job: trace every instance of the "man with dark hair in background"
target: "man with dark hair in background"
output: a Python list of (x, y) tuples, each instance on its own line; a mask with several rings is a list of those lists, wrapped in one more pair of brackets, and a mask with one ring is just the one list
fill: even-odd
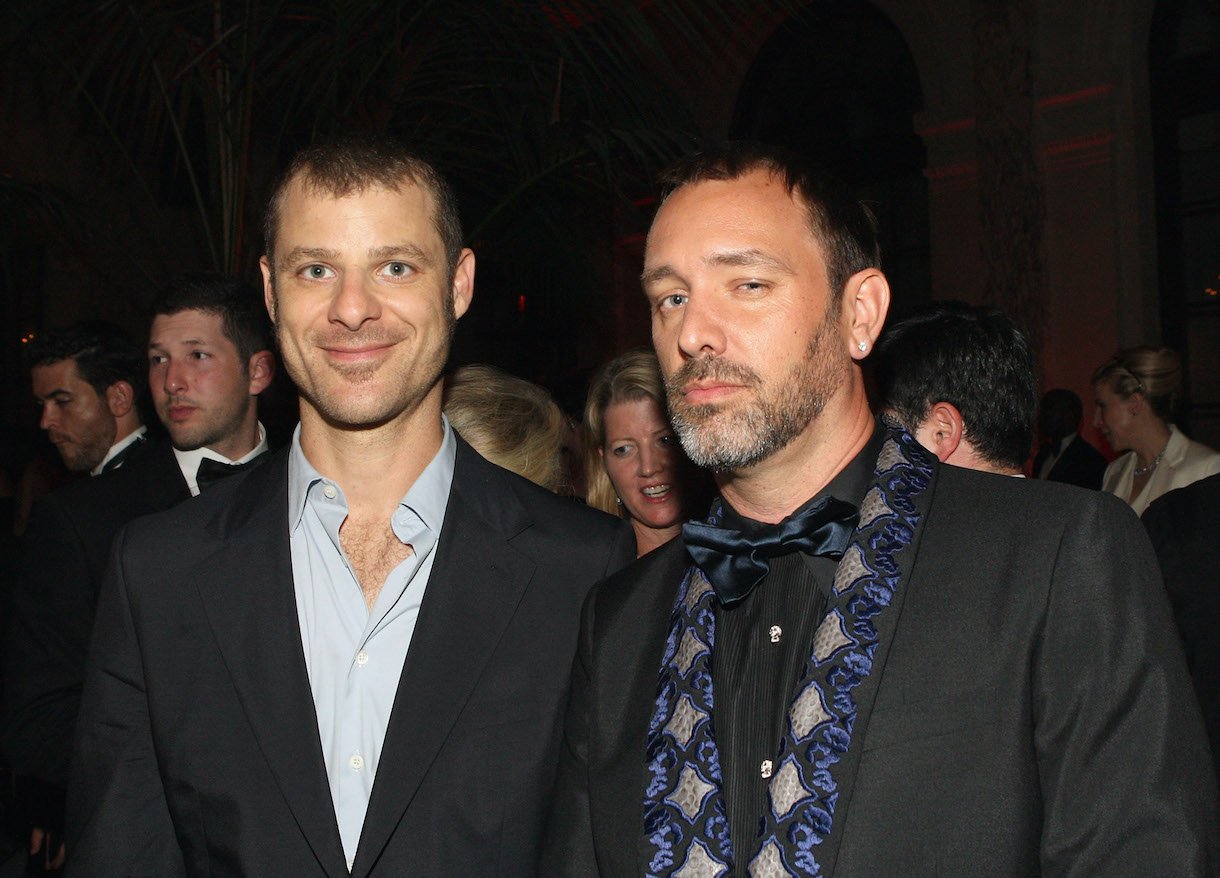
[(24, 353), (30, 366), (33, 394), (42, 411), (40, 425), (59, 452), (67, 469), (99, 475), (103, 470), (118, 469), (143, 439), (145, 432), (141, 415), (141, 402), (145, 398), (144, 355), (119, 327), (100, 321), (88, 321), (49, 331), (35, 338)]
[(1032, 354), (1025, 336), (1003, 312), (992, 308), (977, 308), (958, 302), (944, 302), (932, 306), (889, 327), (879, 339), (876, 377), (881, 406), (895, 415), (907, 430), (943, 463), (1007, 475), (1021, 475), (1032, 443), (1036, 387)]
[(265, 304), (275, 325), (284, 366), (299, 390), (300, 423), (286, 452), (176, 509), (135, 523), (120, 536), (101, 602), (84, 692), (69, 803), (69, 843), (81, 874), (416, 875), (533, 875), (559, 747), (559, 732), (581, 603), (589, 587), (635, 554), (627, 525), (564, 499), (484, 460), (454, 432), (442, 415), (442, 374), (456, 324), (473, 299), (475, 255), (464, 247), (453, 193), (434, 168), (391, 141), (361, 137), (306, 149), (291, 163), (269, 202), (263, 271)]
[(19, 800), (31, 829), (31, 852), (52, 868), (63, 862), (64, 791), (86, 657), (101, 583), (115, 534), (132, 519), (171, 507), (199, 492), (199, 486), (227, 474), (231, 466), (254, 462), (267, 448), (265, 433), (257, 418), (257, 400), (275, 372), (268, 325), (256, 288), (225, 276), (201, 273), (180, 276), (165, 287), (154, 304), (147, 355), (141, 357), (142, 373), (135, 385), (150, 391), (158, 415), (170, 437), (152, 439), (120, 469), (51, 493), (36, 506), (23, 542), (22, 561), (14, 592), (14, 609), (5, 667), (3, 747), (19, 780)]
[(1038, 430), (1043, 443), (1034, 460), (1032, 474), (1035, 478), (1066, 483), (1094, 490), (1101, 489), (1107, 463), (1103, 454), (1078, 433), (1083, 414), (1083, 405), (1079, 396), (1071, 390), (1056, 388), (1048, 391), (1039, 403), (1037, 418)]
[(720, 492), (706, 521), (687, 523), (683, 535), (596, 586), (585, 604), (543, 873), (548, 876), (729, 875), (745, 876), (1214, 875), (1218, 864), (1217, 807), (1206, 743), (1148, 540), (1130, 512), (1113, 496), (942, 465), (905, 431), (870, 414), (861, 365), (881, 332), (890, 297), (870, 214), (841, 185), (802, 162), (762, 145), (734, 144), (685, 159), (673, 172), (646, 241), (643, 284), (675, 429), (693, 462), (713, 469)]

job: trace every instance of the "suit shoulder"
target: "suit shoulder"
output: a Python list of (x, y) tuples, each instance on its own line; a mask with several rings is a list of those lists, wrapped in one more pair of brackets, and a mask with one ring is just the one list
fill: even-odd
[(1096, 518), (1101, 528), (1122, 530), (1138, 523), (1138, 519), (1127, 504), (1111, 494), (1066, 483), (1003, 476), (952, 466), (939, 466), (933, 509), (941, 514), (948, 506), (969, 517), (975, 528), (1001, 527), (1005, 529), (1018, 528), (1030, 533), (1052, 532), (1068, 525), (1077, 525)]
[(666, 610), (672, 603), (678, 586), (690, 561), (682, 539), (678, 537), (634, 561), (595, 586), (589, 600), (597, 616), (601, 618), (622, 613), (649, 612), (656, 606), (664, 604)]
[(455, 484), (468, 502), (480, 509), (489, 520), (496, 520), (505, 510), (504, 497), (513, 496), (524, 510), (527, 510), (531, 527), (564, 535), (615, 539), (627, 525), (619, 519), (589, 507), (575, 499), (558, 495), (510, 471), (491, 463), (467, 447), (459, 449), (454, 478)]

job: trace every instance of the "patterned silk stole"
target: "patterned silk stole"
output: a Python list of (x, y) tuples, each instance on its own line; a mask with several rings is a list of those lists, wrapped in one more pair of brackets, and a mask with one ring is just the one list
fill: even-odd
[[(928, 454), (904, 431), (892, 430), (884, 440), (871, 485), (860, 507), (860, 521), (836, 573), (831, 598), (797, 685), (769, 787), (756, 848), (746, 853), (750, 878), (824, 875), (818, 857), (819, 847), (831, 833), (842, 781), (835, 772), (851, 745), (858, 707), (852, 692), (871, 674), (879, 642), (879, 624), (899, 588), (900, 562), (910, 546), (920, 518), (915, 501), (931, 480), (932, 466)], [(715, 635), (715, 594), (702, 571), (692, 563), (686, 571), (673, 609), (648, 736), (642, 853), (647, 875), (686, 878), (720, 878), (734, 873), (737, 859), (730, 839), (715, 732), (712, 675)]]

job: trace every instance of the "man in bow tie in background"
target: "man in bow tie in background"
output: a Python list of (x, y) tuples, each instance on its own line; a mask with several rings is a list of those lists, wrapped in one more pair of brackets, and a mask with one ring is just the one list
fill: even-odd
[(860, 366), (880, 334), (890, 300), (872, 216), (826, 175), (764, 147), (739, 144), (689, 158), (674, 169), (647, 241), (643, 279), (674, 425), (691, 460), (714, 470), (721, 493), (706, 521), (597, 587), (586, 604), (543, 873), (549, 875), (848, 875), (1215, 874), (1216, 810), (1203, 734), (1150, 549), (1136, 519), (1107, 497), (943, 466), (896, 425), (873, 421)]
[(270, 384), (274, 369), (268, 323), (256, 288), (234, 279), (210, 274), (181, 275), (165, 287), (155, 304), (148, 349), (147, 379), (157, 413), (169, 436), (150, 439), (118, 469), (50, 494), (37, 505), (23, 543), (23, 561), (14, 592), (14, 618), (7, 648), (3, 746), (19, 779), (19, 800), (31, 828), (31, 851), (53, 866), (62, 863), (63, 802), (73, 730), (99, 590), (115, 534), (132, 519), (169, 508), (199, 492), (199, 486), (237, 466), (256, 461), (267, 448), (266, 434), (257, 417), (258, 395)]

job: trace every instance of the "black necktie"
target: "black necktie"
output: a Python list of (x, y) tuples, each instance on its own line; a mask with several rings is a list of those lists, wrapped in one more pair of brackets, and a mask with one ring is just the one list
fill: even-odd
[(226, 476), (234, 474), (246, 468), (255, 462), (258, 458), (242, 463), (231, 464), (208, 458), (203, 458), (200, 462), (196, 475), (196, 483), (201, 492)]
[[(691, 557), (707, 576), (723, 606), (730, 607), (744, 599), (769, 572), (769, 558), (798, 551), (806, 554), (841, 558), (859, 518), (858, 510), (851, 504), (832, 497), (825, 497), (815, 503), (811, 502), (777, 524), (763, 527), (748, 533), (699, 521), (688, 522), (683, 527), (684, 541)], [(718, 518), (718, 508), (714, 508), (713, 518)]]

